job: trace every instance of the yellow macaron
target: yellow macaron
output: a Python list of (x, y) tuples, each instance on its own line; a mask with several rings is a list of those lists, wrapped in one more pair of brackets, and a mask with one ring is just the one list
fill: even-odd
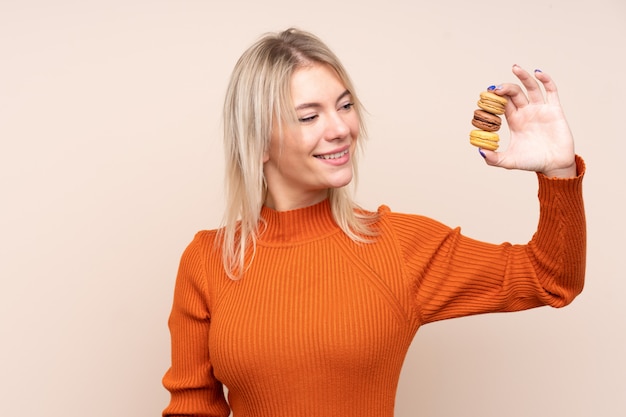
[(494, 151), (498, 149), (499, 145), (499, 135), (494, 132), (489, 132), (477, 129), (470, 132), (470, 143), (475, 146), (484, 149)]

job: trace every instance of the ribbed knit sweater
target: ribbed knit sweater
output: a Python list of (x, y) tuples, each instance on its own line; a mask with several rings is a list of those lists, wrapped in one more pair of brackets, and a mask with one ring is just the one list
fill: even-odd
[[(454, 229), (424, 216), (395, 213), (385, 206), (379, 207), (378, 235), (373, 243), (357, 243), (348, 238), (333, 221), (328, 201), (298, 210), (279, 212), (264, 207), (261, 213), (267, 224), (258, 241), (257, 252), (248, 271), (241, 280), (231, 280), (224, 274), (220, 248), (215, 245), (216, 230), (199, 232), (182, 255), (169, 323), (172, 341), (172, 365), (162, 380), (172, 399), (163, 416), (228, 416), (232, 408), (233, 417), (392, 417), (397, 386), (404, 357), (419, 327), (434, 321), (482, 313), (522, 310), (544, 305), (559, 307), (569, 304), (583, 288), (585, 264), (586, 230), (582, 196), (583, 161), (577, 157), (579, 177), (572, 179), (549, 179), (538, 173), (540, 210), (538, 228), (529, 244), (491, 244), (470, 239)], [(224, 399), (223, 384), (228, 388), (228, 402)]]

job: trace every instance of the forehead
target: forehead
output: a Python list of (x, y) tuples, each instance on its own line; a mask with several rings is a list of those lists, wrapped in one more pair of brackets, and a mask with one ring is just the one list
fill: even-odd
[(292, 101), (296, 107), (304, 103), (313, 102), (322, 102), (328, 100), (334, 101), (345, 92), (346, 87), (341, 79), (333, 68), (324, 64), (314, 64), (298, 68), (292, 75), (290, 84)]

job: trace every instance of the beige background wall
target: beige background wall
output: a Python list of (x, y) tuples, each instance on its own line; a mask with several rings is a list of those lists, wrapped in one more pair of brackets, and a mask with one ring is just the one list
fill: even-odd
[(481, 316), (431, 325), (420, 330), (406, 362), (397, 398), (397, 416), (509, 416), (626, 416), (626, 327), (624, 253), (624, 128), (626, 3), (621, 0), (504, 2), (500, 0), (450, 1), (369, 0), (265, 1), (115, 0), (91, 1), (0, 0), (0, 414), (32, 416), (157, 416), (169, 399), (159, 382), (169, 363), (169, 337), (166, 324), (179, 257), (197, 229), (216, 227), (222, 208), (222, 157), (219, 116), (228, 75), (240, 53), (262, 33), (294, 25), (316, 32), (343, 58), (368, 109), (370, 138), (362, 164), (359, 201), (370, 209), (384, 202), (395, 210), (427, 214), (482, 240), (524, 242), (531, 237), (537, 218), (535, 175), (488, 168), (466, 140), (478, 92), (490, 85), (513, 80), (509, 67), (515, 63), (551, 73), (561, 89), (561, 98), (577, 140), (577, 150), (588, 163), (585, 191), (589, 227), (587, 285), (581, 297), (565, 310), (540, 309), (516, 314)]

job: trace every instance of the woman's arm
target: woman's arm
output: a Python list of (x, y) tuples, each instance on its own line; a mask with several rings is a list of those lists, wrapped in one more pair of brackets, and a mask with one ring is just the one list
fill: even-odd
[(171, 366), (163, 378), (163, 384), (171, 395), (170, 405), (163, 411), (163, 416), (228, 417), (230, 410), (225, 399), (222, 384), (214, 377), (208, 344), (211, 318), (207, 298), (207, 282), (205, 273), (202, 241), (198, 234), (183, 253), (176, 281), (173, 304), (169, 320), (169, 325), (171, 336)]

